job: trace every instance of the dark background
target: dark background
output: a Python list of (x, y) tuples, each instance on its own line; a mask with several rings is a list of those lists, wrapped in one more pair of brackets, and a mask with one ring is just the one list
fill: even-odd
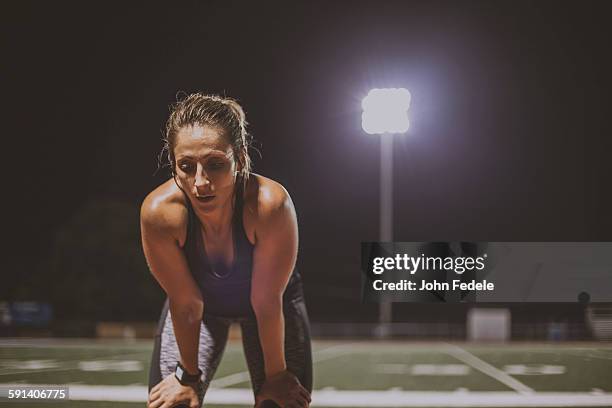
[(4, 166), (4, 250), (0, 300), (44, 300), (53, 302), (60, 318), (155, 320), (164, 294), (147, 270), (139, 245), (138, 208), (146, 194), (170, 176), (166, 168), (157, 170), (164, 122), (178, 91), (222, 93), (241, 101), (263, 156), (254, 155), (255, 171), (282, 183), (293, 197), (300, 224), (299, 268), (304, 278), (309, 313), (314, 320), (376, 318), (376, 305), (359, 305), (360, 242), (378, 239), (379, 140), (361, 131), (361, 100), (372, 87), (406, 87), (412, 92), (411, 130), (395, 140), (395, 241), (612, 241), (612, 176), (609, 103), (611, 65), (609, 11), (605, 2), (397, 2), (174, 2), (163, 5), (126, 2), (3, 2), (1, 13)]

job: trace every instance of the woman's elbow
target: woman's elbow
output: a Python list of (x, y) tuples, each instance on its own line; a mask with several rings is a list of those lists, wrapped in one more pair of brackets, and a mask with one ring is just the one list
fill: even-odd
[(204, 304), (202, 298), (177, 299), (169, 298), (171, 313), (175, 316), (184, 319), (190, 323), (193, 323), (202, 319), (204, 308)]

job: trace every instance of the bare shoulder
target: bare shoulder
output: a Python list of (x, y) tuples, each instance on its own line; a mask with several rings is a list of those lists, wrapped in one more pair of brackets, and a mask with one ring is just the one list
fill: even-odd
[(185, 238), (188, 213), (187, 207), (184, 195), (176, 185), (173, 179), (170, 179), (157, 187), (146, 196), (142, 203), (140, 217), (142, 227), (149, 231), (164, 234), (170, 234), (183, 246)]
[(288, 191), (278, 182), (258, 174), (252, 173), (245, 193), (245, 201), (249, 207), (257, 208), (259, 212), (274, 209), (286, 205), (288, 201), (291, 201)]
[(261, 216), (267, 213), (289, 205), (293, 206), (289, 193), (282, 184), (269, 178), (258, 174), (252, 173), (247, 184), (244, 199), (247, 212)]
[(289, 193), (282, 184), (269, 178), (258, 174), (252, 173), (246, 188), (244, 199), (245, 203), (244, 214), (245, 226), (249, 235), (256, 239), (256, 229), (264, 228), (269, 224), (279, 220), (279, 218), (289, 221), (295, 221), (296, 218), (294, 206)]

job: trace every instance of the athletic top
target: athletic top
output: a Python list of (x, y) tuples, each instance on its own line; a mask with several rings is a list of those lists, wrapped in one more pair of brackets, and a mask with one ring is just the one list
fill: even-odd
[[(209, 259), (204, 248), (204, 240), (202, 235), (200, 222), (187, 197), (188, 217), (187, 237), (183, 249), (191, 272), (201, 292), (204, 305), (204, 314), (225, 317), (255, 317), (250, 299), (253, 256), (254, 245), (248, 240), (243, 224), (243, 183), (239, 177), (236, 184), (236, 194), (234, 212), (232, 218), (232, 238), (234, 246), (234, 263), (229, 269), (225, 266), (223, 261), (218, 259)], [(295, 268), (284, 294), (284, 299), (301, 296), (301, 279)]]

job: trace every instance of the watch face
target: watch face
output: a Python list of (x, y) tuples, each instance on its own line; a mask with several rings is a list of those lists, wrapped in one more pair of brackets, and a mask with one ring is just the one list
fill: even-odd
[(176, 372), (177, 377), (182, 379), (183, 377), (184, 372), (180, 366), (178, 366), (177, 365)]

